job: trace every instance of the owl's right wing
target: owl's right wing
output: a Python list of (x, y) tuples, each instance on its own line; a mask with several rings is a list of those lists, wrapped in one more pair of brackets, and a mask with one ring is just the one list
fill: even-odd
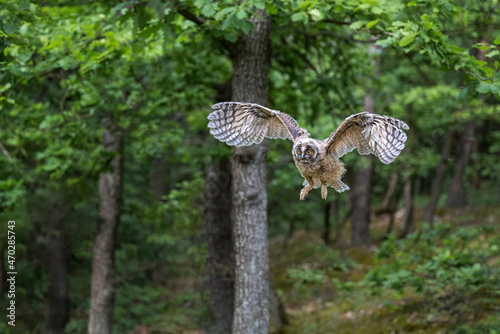
[(360, 154), (364, 155), (372, 153), (380, 159), (382, 163), (389, 164), (400, 154), (404, 147), (407, 136), (403, 130), (409, 130), (408, 125), (403, 121), (390, 117), (367, 112), (363, 112), (347, 117), (341, 124), (331, 135), (330, 137), (324, 140), (327, 147), (327, 151), (335, 156), (340, 157), (356, 148)]
[(290, 115), (258, 105), (259, 104), (236, 102), (220, 102), (211, 107), (215, 110), (208, 116), (210, 132), (215, 138), (230, 145), (239, 146), (246, 146), (261, 143), (264, 138), (277, 138), (294, 140), (300, 137), (306, 137), (309, 135), (307, 131), (299, 127), (296, 122)]

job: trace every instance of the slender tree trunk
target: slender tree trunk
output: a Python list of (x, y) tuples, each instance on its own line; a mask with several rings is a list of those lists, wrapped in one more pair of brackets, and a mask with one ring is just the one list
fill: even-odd
[(403, 194), (405, 206), (405, 213), (403, 223), (403, 229), (400, 238), (403, 238), (414, 230), (414, 202), (413, 189), (414, 177), (415, 176), (411, 175), (406, 178), (404, 183)]
[(111, 163), (113, 170), (101, 174), (98, 183), (98, 190), (100, 202), (99, 207), (97, 232), (94, 246), (93, 255), (90, 310), (88, 332), (90, 334), (110, 334), (112, 331), (112, 325), (114, 309), (114, 297), (115, 293), (114, 282), (115, 277), (114, 268), (114, 256), (116, 237), (120, 216), (122, 193), (123, 171), (123, 143), (121, 135), (117, 133), (112, 133), (106, 129), (103, 135), (103, 142), (106, 150), (115, 154)]
[[(232, 199), (234, 223), (233, 233), (235, 250), (235, 295), (233, 325), (233, 334), (250, 333), (254, 334), (267, 333), (269, 329), (269, 275), (267, 223), (266, 162), (267, 146), (263, 144), (246, 147), (234, 147), (232, 154)], [(232, 95), (234, 101), (252, 102), (267, 106), (267, 93), (270, 52), (270, 17), (262, 10), (256, 9), (257, 14), (261, 17), (251, 17), (256, 29), (247, 35), (242, 35), (237, 43), (230, 48), (230, 52), (233, 64)]]
[(285, 239), (283, 244), (283, 248), (287, 248), (289, 240), (291, 239), (295, 231), (295, 224), (293, 218), (290, 218), (288, 228), (287, 235), (286, 233)]
[(48, 306), (44, 332), (46, 334), (55, 334), (64, 333), (64, 330), (69, 320), (69, 281), (68, 270), (67, 247), (67, 237), (63, 220), (65, 212), (59, 205), (53, 204), (47, 213), (48, 232), (48, 239), (46, 255), (47, 257), (47, 272), (49, 280), (48, 297)]
[[(473, 168), (472, 182), (472, 186), (476, 189), (480, 189), (482, 185), (481, 183), (482, 183), (480, 172), (481, 172), (481, 167), (478, 159), (479, 149), (479, 145), (477, 140), (472, 141), (471, 154), (471, 160)], [(480, 133), (483, 132), (484, 128), (483, 128), (476, 132)]]
[(365, 167), (358, 170), (355, 175), (354, 192), (351, 198), (352, 204), (351, 227), (351, 243), (353, 246), (363, 244), (370, 244), (370, 230), (369, 226), (370, 220), (370, 197), (372, 176), (373, 164), (373, 156), (368, 156), (359, 159), (365, 159), (368, 165)]
[(272, 317), (273, 333), (280, 333), (283, 326), (289, 325), (289, 320), (285, 310), (284, 306), (274, 288), (270, 285), (269, 289), (270, 293), (270, 309)]
[(205, 191), (205, 209), (204, 216), (208, 256), (207, 260), (208, 282), (210, 297), (209, 305), (215, 321), (207, 329), (207, 333), (231, 333), (233, 315), (234, 289), (234, 250), (232, 238), (231, 203), (231, 180), (229, 159), (223, 158), (219, 161), (210, 163), (206, 168)]
[[(352, 202), (351, 231), (352, 231), (351, 240), (351, 245), (370, 244), (370, 231), (369, 227), (370, 219), (370, 203), (371, 185), (373, 170), (373, 156), (371, 155), (366, 158), (367, 165), (359, 169), (355, 173), (354, 192), (351, 198)], [(375, 110), (374, 105), (375, 103), (371, 88), (367, 88), (367, 92), (364, 101), (364, 110), (373, 113)], [(380, 61), (375, 60), (374, 55), (376, 52), (378, 47), (372, 42), (369, 47), (369, 53), (372, 58), (372, 63), (375, 76), (379, 76)]]
[(398, 171), (394, 171), (391, 175), (391, 176), (389, 180), (389, 184), (386, 192), (380, 206), (380, 210), (378, 211), (386, 211), (390, 208), (392, 200), (393, 197), (396, 191), (399, 178), (399, 174)]
[(461, 142), (461, 149), (455, 165), (446, 203), (446, 206), (451, 207), (463, 207), (468, 205), (467, 195), (464, 180), (464, 173), (470, 159), (473, 138), (475, 131), (475, 124), (472, 120), (467, 126), (464, 132)]
[(324, 227), (323, 238), (326, 245), (330, 245), (330, 233), (331, 227), (330, 220), (331, 202), (328, 202), (324, 204)]
[(450, 154), (452, 139), (452, 134), (451, 132), (447, 134), (444, 145), (442, 148), (440, 161), (438, 166), (436, 169), (435, 176), (432, 185), (430, 197), (429, 202), (426, 208), (423, 221), (429, 223), (431, 228), (435, 227), (434, 226), (434, 215), (436, 211), (440, 195), (443, 182), (447, 167), (447, 162), (449, 158)]
[[(153, 170), (150, 181), (150, 187), (155, 199), (158, 203), (161, 202), (161, 197), (165, 191), (165, 181), (164, 183), (166, 165), (163, 158), (153, 158)], [(157, 264), (150, 270), (151, 277), (153, 284), (162, 286), (166, 281), (165, 272), (164, 253), (161, 249), (156, 249), (155, 253), (158, 260)], [(156, 228), (152, 224), (150, 228), (153, 234)]]

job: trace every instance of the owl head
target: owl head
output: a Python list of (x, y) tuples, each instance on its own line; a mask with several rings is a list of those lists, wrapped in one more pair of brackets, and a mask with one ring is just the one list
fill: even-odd
[(296, 160), (303, 163), (306, 163), (315, 161), (318, 155), (320, 149), (318, 143), (314, 139), (304, 138), (296, 141), (292, 149), (292, 153), (295, 159)]

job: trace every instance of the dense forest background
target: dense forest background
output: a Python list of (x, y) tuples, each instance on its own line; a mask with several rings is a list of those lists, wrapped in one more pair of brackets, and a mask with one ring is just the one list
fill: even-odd
[[(500, 4), (498, 0), (358, 0), (126, 1), (0, 0), (0, 282), (2, 314), (0, 333), (305, 333), (500, 333), (500, 74)], [(316, 138), (326, 138), (348, 115), (366, 110), (403, 119), (410, 127), (406, 149), (390, 166), (352, 152), (343, 157), (348, 169), (345, 180), (352, 190), (339, 194), (330, 189), (327, 201), (314, 189), (305, 201), (298, 201), (302, 180), (290, 157), (291, 141), (271, 140), (250, 149), (232, 149), (209, 135), (207, 117), (214, 103), (229, 100), (256, 102), (290, 114)], [(7, 314), (10, 266), (16, 269), (16, 327), (7, 324)]]

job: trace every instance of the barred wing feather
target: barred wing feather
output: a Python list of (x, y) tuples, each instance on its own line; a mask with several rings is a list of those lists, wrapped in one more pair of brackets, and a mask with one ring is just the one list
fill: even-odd
[(403, 149), (407, 140), (407, 136), (403, 130), (409, 130), (408, 126), (405, 122), (391, 117), (379, 115), (367, 112), (352, 115), (344, 120), (338, 128), (324, 141), (327, 147), (328, 152), (338, 157), (340, 157), (356, 148), (360, 154), (364, 155), (372, 153), (379, 158), (382, 163), (387, 164), (393, 162)]
[(215, 104), (212, 108), (215, 110), (208, 116), (210, 132), (215, 138), (232, 146), (246, 146), (261, 143), (264, 138), (277, 138), (294, 140), (299, 137), (308, 135), (307, 131), (299, 127), (294, 119), (287, 114), (261, 106), (257, 104), (236, 102), (223, 102)]

